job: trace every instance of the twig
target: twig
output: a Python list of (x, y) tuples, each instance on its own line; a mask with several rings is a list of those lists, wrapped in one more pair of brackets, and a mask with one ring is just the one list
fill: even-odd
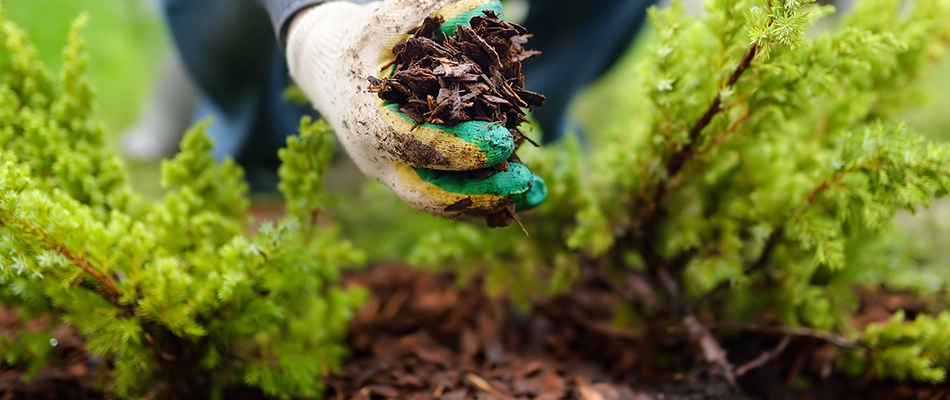
[(726, 138), (737, 130), (742, 125), (748, 121), (752, 116), (751, 110), (747, 110), (743, 114), (732, 123), (727, 129), (717, 136), (716, 140), (701, 148), (697, 153), (701, 155), (706, 153), (712, 149), (721, 145), (725, 142)]
[(85, 272), (103, 285), (103, 286), (113, 297), (112, 301), (117, 304), (120, 297), (121, 299), (121, 293), (113, 281), (100, 271), (91, 266), (88, 261), (83, 257), (79, 257), (74, 254), (67, 248), (52, 241), (46, 233), (38, 229), (35, 229), (30, 222), (24, 219), (20, 221), (21, 225), (40, 238), (44, 247), (51, 249), (59, 253), (68, 259), (73, 264), (77, 266)]
[(710, 328), (714, 330), (731, 330), (771, 334), (777, 334), (798, 337), (806, 337), (816, 339), (833, 344), (839, 347), (846, 348), (862, 348), (867, 346), (859, 342), (851, 341), (836, 335), (807, 328), (797, 328), (777, 326), (767, 326), (738, 323), (715, 323)]
[(780, 355), (790, 343), (792, 339), (792, 335), (786, 335), (774, 349), (764, 352), (754, 359), (737, 368), (735, 371), (736, 376), (743, 376), (748, 372), (763, 366)]
[(74, 264), (78, 266), (86, 273), (90, 275), (102, 284), (106, 289), (116, 300), (120, 298), (121, 294), (114, 282), (102, 273), (91, 266), (85, 258), (75, 256), (70, 250), (62, 246), (54, 245), (52, 248), (66, 257)]
[(813, 203), (815, 199), (818, 195), (829, 187), (829, 185), (828, 180), (824, 181), (820, 184), (808, 195), (807, 199), (808, 203)]
[(526, 228), (523, 224), (517, 217), (513, 211), (510, 208), (506, 209), (506, 210), (510, 216), (519, 226), (523, 232), (528, 237), (530, 237), (530, 235)]
[(707, 326), (703, 324), (693, 315), (688, 315), (683, 320), (683, 324), (686, 328), (692, 341), (699, 344), (705, 361), (711, 364), (717, 365), (722, 371), (721, 372), (725, 378), (731, 385), (736, 386), (736, 376), (728, 359), (726, 352), (712, 334)]

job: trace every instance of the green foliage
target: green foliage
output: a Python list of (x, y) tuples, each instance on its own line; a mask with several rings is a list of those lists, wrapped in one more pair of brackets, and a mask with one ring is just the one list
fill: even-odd
[[(219, 396), (223, 387), (251, 384), (276, 397), (319, 397), (324, 374), (337, 368), (347, 349), (341, 344), (350, 317), (366, 297), (362, 290), (339, 287), (340, 268), (361, 263), (363, 255), (329, 228), (318, 227), (310, 217), (321, 209), (321, 180), (335, 145), (327, 125), (303, 121), (300, 138), (291, 138), (281, 156), (286, 162), (280, 173), (290, 184), (282, 187), (291, 215), (248, 235), (248, 189), (241, 170), (231, 160), (218, 164), (209, 153), (212, 144), (204, 131), (210, 120), (197, 125), (182, 140), (180, 154), (162, 164), (162, 184), (167, 194), (152, 204), (131, 192), (123, 163), (104, 145), (103, 132), (92, 116), (92, 93), (84, 79), (86, 63), (79, 34), (84, 18), (73, 26), (58, 81), (48, 74), (20, 29), (4, 19), (0, 8), (0, 252), (0, 302), (18, 308), (27, 317), (42, 315), (74, 326), (84, 335), (89, 352), (110, 361), (108, 390), (123, 398), (139, 398), (156, 389), (178, 397)], [(5, 363), (39, 369), (49, 353), (52, 332), (26, 333), (0, 341)]]
[[(919, 104), (921, 88), (914, 86), (950, 44), (950, 2), (943, 0), (866, 0), (824, 29), (815, 24), (835, 10), (806, 1), (708, 0), (705, 13), (689, 18), (680, 2), (649, 12), (654, 31), (638, 49), (636, 69), (625, 70), (637, 87), (622, 87), (628, 102), (600, 105), (602, 115), (627, 116), (608, 130), (593, 132), (590, 149), (582, 149), (573, 141), (539, 150), (527, 149), (524, 160), (549, 182), (549, 201), (522, 217), (530, 238), (515, 230), (495, 231), (467, 224), (427, 234), (414, 252), (413, 263), (427, 266), (454, 265), (468, 276), (485, 267), (492, 292), (508, 294), (524, 302), (539, 290), (554, 293), (568, 288), (583, 268), (597, 269), (616, 277), (619, 286), (625, 273), (645, 273), (669, 304), (687, 304), (665, 315), (674, 321), (684, 313), (703, 313), (721, 321), (753, 323), (764, 315), (777, 316), (781, 325), (862, 338), (871, 350), (840, 352), (842, 371), (873, 370), (876, 376), (937, 381), (946, 379), (946, 316), (919, 315), (915, 321), (904, 321), (902, 313), (887, 325), (861, 326), (854, 322), (859, 302), (858, 289), (910, 290), (923, 296), (948, 291), (950, 281), (927, 281), (893, 222), (898, 212), (916, 212), (950, 190), (950, 146), (929, 142), (898, 119), (903, 111)], [(673, 276), (672, 285), (660, 278), (665, 272)]]
[(910, 378), (923, 381), (938, 382), (946, 379), (947, 369), (950, 364), (950, 313), (943, 312), (933, 317), (920, 315), (911, 322), (905, 322), (905, 313), (899, 310), (888, 322), (871, 324), (864, 332), (861, 341), (872, 351), (852, 351), (844, 357), (844, 366), (852, 375), (859, 376), (869, 369), (877, 376), (890, 377), (903, 380)]
[(287, 148), (281, 149), (278, 155), (283, 162), (278, 172), (281, 181), (278, 188), (287, 199), (291, 199), (287, 204), (287, 212), (298, 220), (316, 222), (317, 213), (325, 207), (329, 201), (323, 189), (323, 181), (333, 157), (336, 146), (332, 134), (327, 134), (333, 130), (324, 120), (314, 122), (308, 117), (304, 117), (301, 123), (301, 137), (289, 137)]

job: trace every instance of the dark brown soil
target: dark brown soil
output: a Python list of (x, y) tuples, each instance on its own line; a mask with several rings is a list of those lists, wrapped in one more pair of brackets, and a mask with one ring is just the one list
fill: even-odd
[[(49, 361), (48, 367), (40, 371), (28, 382), (22, 379), (24, 371), (18, 368), (11, 368), (4, 363), (0, 363), (0, 399), (81, 399), (101, 397), (95, 389), (95, 380), (94, 376), (99, 364), (85, 349), (83, 340), (76, 330), (66, 325), (59, 325), (53, 331), (53, 337), (56, 341), (55, 359)], [(23, 321), (16, 311), (0, 306), (0, 334), (5, 338), (12, 339), (21, 332), (35, 332), (46, 331), (49, 323), (46, 318), (40, 318), (29, 321)]]
[(347, 283), (369, 286), (375, 295), (367, 306), (354, 320), (350, 343), (356, 355), (330, 383), (331, 392), (328, 398), (361, 399), (577, 399), (587, 400), (634, 399), (746, 399), (721, 381), (698, 376), (673, 379), (664, 387), (646, 385), (638, 376), (644, 371), (637, 369), (640, 339), (637, 334), (610, 327), (601, 316), (609, 314), (612, 307), (608, 293), (591, 290), (543, 304), (537, 313), (519, 314), (505, 301), (486, 298), (482, 286), (477, 280), (464, 287), (456, 286), (453, 276), (418, 273), (405, 268), (392, 267), (349, 277)]
[[(824, 343), (799, 341), (788, 347), (783, 357), (742, 377), (742, 394), (720, 379), (708, 376), (680, 331), (666, 331), (659, 326), (637, 331), (618, 328), (610, 323), (622, 301), (596, 276), (587, 276), (570, 294), (553, 299), (536, 299), (536, 310), (527, 314), (517, 313), (507, 301), (486, 298), (478, 279), (461, 288), (450, 274), (435, 275), (396, 266), (351, 273), (344, 279), (347, 285), (366, 285), (373, 294), (365, 308), (354, 319), (348, 341), (354, 354), (339, 373), (329, 379), (326, 399), (531, 399), (630, 400), (807, 399), (950, 399), (950, 387), (915, 385), (847, 379), (834, 375), (819, 377), (829, 350)], [(21, 381), (21, 369), (0, 366), (0, 399), (75, 399), (104, 398), (95, 389), (96, 362), (82, 347), (82, 338), (73, 330), (61, 326), (56, 333), (60, 350), (55, 360), (31, 382)], [(775, 345), (773, 340), (748, 334), (723, 341), (730, 357), (738, 366)], [(889, 317), (895, 307), (914, 309), (907, 296), (868, 296), (862, 314), (870, 319)], [(40, 320), (25, 323), (13, 312), (0, 308), (0, 332), (8, 337), (26, 326), (36, 329), (46, 321)], [(264, 399), (256, 390), (236, 389), (227, 394), (227, 399)], [(809, 387), (791, 389), (807, 379), (814, 383)], [(666, 367), (647, 361), (662, 359)]]

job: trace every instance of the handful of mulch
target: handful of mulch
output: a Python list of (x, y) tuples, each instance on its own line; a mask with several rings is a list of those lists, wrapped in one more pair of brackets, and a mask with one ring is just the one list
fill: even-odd
[[(439, 15), (427, 17), (421, 25), (409, 31), (411, 38), (394, 46), (394, 61), (383, 69), (395, 66), (393, 74), (385, 79), (370, 77), (370, 91), (376, 93), (382, 100), (400, 105), (400, 110), (414, 120), (417, 126), (428, 123), (452, 127), (464, 122), (477, 120), (496, 123), (506, 127), (511, 133), (517, 149), (525, 140), (538, 145), (517, 128), (527, 119), (525, 108), (541, 106), (545, 99), (543, 95), (526, 90), (522, 73), (522, 62), (541, 53), (523, 48), (530, 36), (524, 27), (502, 20), (492, 10), (485, 10), (483, 16), (475, 16), (470, 21), (470, 26), (458, 25), (454, 36), (447, 37), (439, 30), (445, 19)], [(488, 224), (493, 227), (509, 225), (514, 219), (514, 206), (498, 214), (488, 217)], [(497, 166), (474, 172), (475, 176), (487, 176), (508, 169), (506, 162)], [(513, 154), (508, 161), (519, 162), (517, 156)]]

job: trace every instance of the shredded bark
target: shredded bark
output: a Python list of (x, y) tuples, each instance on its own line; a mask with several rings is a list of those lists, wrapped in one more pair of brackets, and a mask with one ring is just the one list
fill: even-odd
[(439, 30), (445, 19), (439, 15), (427, 17), (421, 25), (409, 31), (411, 38), (394, 46), (393, 74), (383, 79), (370, 77), (370, 90), (385, 101), (399, 104), (401, 110), (418, 124), (429, 123), (451, 127), (467, 121), (480, 121), (495, 122), (511, 130), (519, 145), (525, 138), (517, 127), (527, 120), (525, 108), (541, 106), (545, 99), (544, 95), (525, 90), (521, 62), (539, 55), (539, 51), (527, 50), (523, 47), (530, 36), (525, 28), (499, 18), (490, 10), (486, 10), (483, 16), (474, 16), (470, 22), (471, 26), (458, 25), (454, 36), (447, 36)]
[(667, 343), (652, 343), (640, 333), (612, 325), (610, 320), (619, 309), (621, 299), (599, 283), (583, 284), (566, 296), (536, 301), (534, 313), (521, 314), (504, 298), (485, 297), (484, 279), (480, 276), (461, 287), (453, 274), (434, 275), (401, 267), (389, 267), (347, 276), (346, 284), (370, 288), (373, 295), (366, 306), (354, 319), (348, 341), (354, 357), (329, 380), (326, 398), (355, 400), (384, 399), (545, 399), (609, 400), (747, 399), (722, 381), (685, 379), (662, 387), (643, 384), (649, 379), (671, 379), (664, 373), (643, 367), (654, 348), (666, 353)]
[[(540, 55), (539, 51), (527, 50), (524, 46), (531, 36), (525, 27), (498, 18), (492, 10), (485, 10), (483, 16), (475, 16), (470, 21), (471, 26), (457, 25), (454, 36), (447, 36), (439, 30), (445, 20), (441, 15), (430, 16), (419, 26), (409, 31), (411, 38), (393, 47), (394, 61), (383, 69), (393, 68), (392, 75), (384, 78), (369, 77), (369, 90), (386, 102), (400, 105), (400, 110), (417, 123), (413, 129), (424, 123), (453, 127), (468, 121), (483, 121), (496, 123), (507, 128), (511, 134), (517, 148), (526, 141), (538, 146), (519, 129), (531, 108), (544, 105), (545, 96), (525, 89), (521, 62)], [(510, 225), (515, 220), (506, 209), (486, 218), (490, 227), (502, 227)], [(485, 177), (508, 169), (506, 162), (473, 173), (473, 178)], [(507, 161), (520, 162), (515, 154)]]
[[(738, 380), (745, 393), (739, 393), (718, 375), (708, 372), (689, 345), (688, 334), (649, 321), (634, 329), (614, 324), (630, 300), (610, 286), (607, 277), (592, 271), (584, 272), (570, 293), (552, 298), (535, 298), (532, 313), (519, 314), (505, 298), (492, 299), (485, 296), (484, 279), (480, 277), (461, 287), (452, 273), (434, 274), (391, 265), (351, 272), (345, 275), (345, 285), (367, 287), (372, 296), (351, 323), (346, 345), (354, 352), (339, 371), (327, 378), (325, 399), (531, 399), (628, 400), (863, 399), (909, 399), (924, 400), (950, 398), (950, 386), (856, 379), (829, 372), (836, 347), (816, 338), (796, 338), (787, 344), (777, 335), (745, 330), (723, 344), (736, 364), (747, 365)], [(0, 399), (109, 399), (96, 384), (108, 370), (108, 363), (91, 357), (84, 348), (83, 337), (74, 329), (62, 326), (54, 331), (59, 351), (49, 365), (31, 379), (25, 379), (23, 366), (0, 364)], [(864, 292), (856, 321), (885, 322), (898, 309), (926, 312), (930, 306), (908, 296), (892, 293)], [(0, 334), (11, 340), (23, 329), (37, 331), (48, 325), (48, 319), (24, 321), (12, 310), (0, 308)], [(255, 388), (233, 387), (223, 397), (230, 399), (264, 400), (269, 398)], [(813, 386), (794, 389), (802, 378), (813, 382)], [(658, 369), (653, 360), (666, 359), (667, 369)]]

